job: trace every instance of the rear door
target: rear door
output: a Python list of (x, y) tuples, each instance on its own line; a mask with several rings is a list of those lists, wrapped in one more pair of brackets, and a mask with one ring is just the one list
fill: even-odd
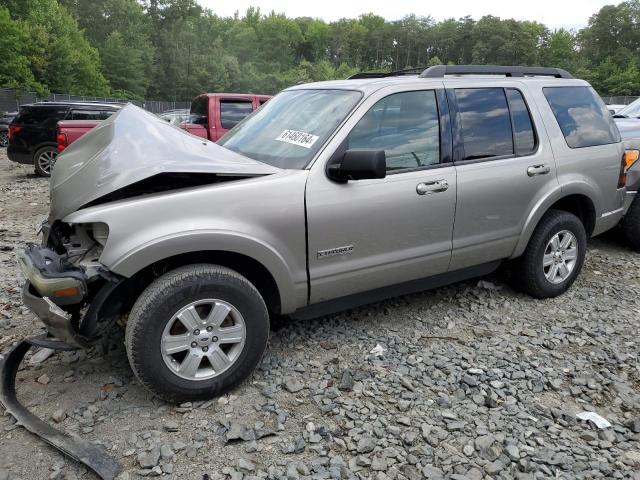
[(526, 85), (520, 82), (505, 83), (505, 87), (479, 86), (472, 88), (455, 86), (456, 82), (449, 82), (447, 92), (451, 109), (454, 135), (454, 154), (458, 183), (456, 215), (453, 236), (453, 249), (450, 269), (454, 270), (512, 256), (528, 214), (539, 199), (557, 186), (556, 166), (539, 113), (528, 105)]

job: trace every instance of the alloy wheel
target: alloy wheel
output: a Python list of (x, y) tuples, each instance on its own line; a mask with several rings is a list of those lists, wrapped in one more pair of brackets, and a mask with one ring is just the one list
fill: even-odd
[(567, 230), (562, 230), (554, 235), (549, 241), (546, 246), (543, 258), (543, 269), (546, 279), (553, 284), (558, 284), (563, 282), (568, 279), (575, 267), (578, 256), (578, 243), (574, 234)]
[(53, 150), (46, 150), (39, 154), (37, 159), (38, 165), (41, 171), (48, 175), (50, 175), (53, 167), (57, 159), (58, 153)]
[(174, 374), (187, 380), (206, 380), (218, 376), (232, 366), (241, 354), (246, 340), (246, 330), (244, 318), (236, 308), (227, 302), (216, 299), (204, 299), (189, 304), (181, 308), (168, 322), (161, 337), (161, 351), (164, 362)]

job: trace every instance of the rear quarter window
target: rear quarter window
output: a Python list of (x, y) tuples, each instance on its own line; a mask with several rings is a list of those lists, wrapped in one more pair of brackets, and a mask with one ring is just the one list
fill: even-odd
[(544, 87), (543, 91), (567, 143), (570, 148), (581, 148), (616, 143), (620, 141), (620, 135), (612, 118), (605, 105), (593, 89), (586, 86), (576, 86), (574, 87)]
[(14, 119), (13, 123), (17, 124), (50, 126), (55, 124), (59, 120), (65, 119), (68, 112), (68, 108), (42, 107), (26, 107), (21, 109), (19, 115)]

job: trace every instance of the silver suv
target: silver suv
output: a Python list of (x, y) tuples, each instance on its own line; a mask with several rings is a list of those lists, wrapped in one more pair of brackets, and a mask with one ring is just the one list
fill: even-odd
[(126, 347), (132, 368), (143, 385), (170, 402), (213, 397), (241, 382), (256, 367), (268, 343), (270, 315), (313, 316), (403, 293), (421, 290), (489, 273), (507, 262), (514, 287), (539, 299), (560, 295), (572, 285), (584, 263), (587, 239), (615, 226), (624, 211), (624, 152), (618, 131), (600, 98), (587, 83), (555, 68), (436, 66), (418, 74), (359, 74), (347, 80), (301, 85), (283, 91), (242, 122), (216, 144), (191, 136), (130, 104), (75, 143), (58, 158), (51, 184), (51, 208), (42, 246), (31, 245), (18, 257), (25, 273), (24, 303), (43, 320), (52, 335), (75, 347), (88, 346), (107, 333), (116, 319), (127, 316)]

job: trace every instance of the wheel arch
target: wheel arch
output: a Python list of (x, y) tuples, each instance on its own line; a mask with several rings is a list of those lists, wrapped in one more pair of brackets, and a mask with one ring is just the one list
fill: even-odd
[(580, 188), (575, 189), (564, 189), (557, 191), (555, 195), (550, 195), (541, 202), (533, 210), (528, 217), (517, 245), (511, 258), (519, 257), (524, 252), (535, 229), (545, 214), (550, 210), (560, 210), (569, 212), (577, 216), (584, 226), (588, 239), (593, 233), (596, 225), (597, 213), (596, 206), (591, 195)]

